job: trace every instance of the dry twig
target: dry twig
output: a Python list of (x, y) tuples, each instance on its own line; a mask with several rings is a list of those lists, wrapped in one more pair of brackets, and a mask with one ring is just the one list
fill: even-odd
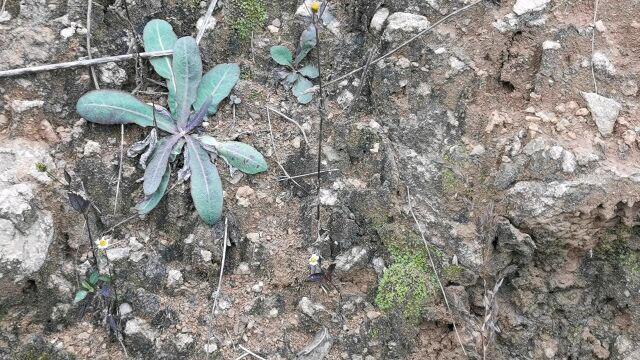
[(598, 6), (598, 0), (594, 0), (594, 7), (593, 24), (591, 44), (591, 72), (593, 81), (594, 89), (594, 93), (598, 93), (594, 67), (593, 57), (595, 49), (595, 42), (596, 30), (597, 32), (596, 26)]
[[(207, 338), (207, 349), (209, 349), (210, 345), (211, 337), (211, 333), (214, 316), (217, 305), (222, 283), (225, 262), (226, 256), (226, 252), (228, 233), (228, 218), (225, 218), (225, 223), (223, 241), (223, 245), (222, 243), (223, 250), (221, 266), (217, 288), (217, 289), (214, 295), (214, 301), (212, 306), (208, 323)], [(209, 359), (210, 353), (207, 351), (207, 359)]]
[(196, 38), (196, 42), (199, 44), (207, 28), (208, 23), (217, 4), (217, 0), (212, 0), (210, 3), (204, 18), (204, 23), (203, 21), (202, 27), (199, 31)]
[(468, 357), (468, 355), (460, 337), (451, 308), (449, 304), (447, 296), (444, 288), (440, 278), (432, 256), (430, 248), (423, 231), (413, 210), (412, 203), (412, 199), (410, 193), (409, 186), (406, 187), (409, 210), (412, 216), (417, 227), (426, 249), (429, 259), (431, 267), (437, 280), (447, 308), (458, 341), (461, 347), (464, 354)]
[(308, 192), (295, 180), (293, 180), (289, 174), (284, 167), (283, 167), (277, 154), (277, 152), (270, 119), (270, 109), (269, 107), (265, 107), (267, 111), (267, 115), (269, 130), (272, 149), (275, 159), (276, 157), (276, 162), (280, 168), (287, 178), (288, 179), (289, 179), (304, 192)]
[(250, 350), (241, 345), (239, 345), (239, 349), (240, 348), (248, 354), (256, 358), (257, 359), (262, 360), (266, 360), (266, 359), (256, 354)]
[(298, 122), (279, 111), (269, 107), (267, 107), (269, 110), (274, 112), (282, 117), (287, 120), (291, 122), (297, 126), (301, 132), (303, 136), (304, 140), (308, 147), (309, 146), (310, 146), (305, 132), (301, 125)]
[[(400, 45), (381, 56), (372, 61), (370, 64), (371, 65), (375, 64), (385, 59), (412, 42), (423, 35), (429, 32), (452, 17), (477, 5), (483, 1), (477, 1), (473, 3), (465, 6), (445, 16), (424, 30), (415, 35)], [(366, 66), (362, 66), (358, 68), (353, 70), (348, 73), (326, 83), (325, 86), (329, 86), (337, 83), (344, 79), (365, 69)]]

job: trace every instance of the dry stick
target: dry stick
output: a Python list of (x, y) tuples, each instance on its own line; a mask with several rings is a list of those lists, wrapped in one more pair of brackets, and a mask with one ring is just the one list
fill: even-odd
[[(359, 86), (354, 99), (347, 109), (345, 118), (348, 118), (351, 113), (352, 108), (356, 105), (359, 98), (363, 89), (367, 73), (372, 60), (375, 54), (374, 49), (371, 49), (363, 70), (361, 77)], [(346, 120), (342, 123), (345, 124), (350, 123), (350, 120)]]
[[(274, 156), (278, 165), (284, 174), (289, 178), (291, 178), (291, 177), (284, 167), (283, 167), (277, 154), (277, 152), (273, 135), (272, 127), (270, 119), (270, 111), (269, 107), (266, 107), (270, 136), (271, 143)], [(296, 181), (292, 179), (291, 181), (297, 186), (304, 192), (307, 193), (307, 191)]]
[(209, 5), (209, 6), (205, 15), (203, 24), (197, 35), (196, 40), (197, 43), (199, 44), (207, 28), (208, 23), (217, 4), (217, 0), (212, 0)]
[(238, 356), (240, 357), (235, 358), (235, 360), (239, 360), (244, 358), (250, 355), (248, 352), (243, 353), (245, 354)]
[(593, 27), (592, 31), (591, 48), (591, 72), (593, 81), (594, 89), (594, 93), (598, 93), (594, 67), (594, 63), (593, 58), (595, 46), (596, 26), (597, 15), (598, 7), (598, 0), (594, 0), (594, 6)]
[[(278, 179), (279, 182), (283, 181), (292, 180), (290, 179), (300, 178), (304, 177), (317, 175), (316, 171), (315, 172), (309, 173), (298, 175), (287, 177), (283, 176), (279, 178)], [(336, 169), (338, 168), (334, 169), (322, 170), (321, 173), (329, 173), (337, 171), (340, 171), (340, 169)]]
[(451, 308), (448, 301), (447, 296), (439, 276), (427, 241), (421, 227), (415, 214), (413, 210), (410, 192), (408, 186), (406, 186), (409, 210), (417, 226), (426, 249), (430, 262), (430, 264), (435, 275), (437, 280), (446, 305), (448, 311), (451, 317), (451, 321), (458, 341), (461, 347), (464, 354), (468, 357), (468, 355), (463, 344), (456, 325)]
[[(439, 20), (429, 27), (415, 35), (400, 45), (383, 55), (372, 61), (370, 65), (375, 64), (388, 57), (402, 48), (446, 21), (452, 17), (462, 12), (467, 10), (472, 7), (481, 3), (483, 1), (478, 1), (463, 7), (455, 11)], [(329, 86), (334, 84), (344, 79), (365, 69), (365, 65), (353, 70), (348, 73), (326, 83), (325, 86)]]
[(208, 328), (207, 347), (206, 351), (207, 355), (207, 359), (209, 359), (210, 354), (209, 352), (211, 336), (211, 332), (212, 324), (221, 288), (223, 276), (225, 262), (226, 256), (228, 222), (228, 218), (225, 217), (225, 222), (223, 242), (223, 250), (221, 266), (217, 288), (214, 298), (213, 306), (212, 306), (209, 319)]
[(126, 54), (92, 59), (80, 60), (54, 64), (50, 64), (31, 67), (0, 71), (0, 78), (20, 75), (53, 70), (64, 69), (87, 66), (112, 62), (116, 62), (134, 59), (138, 56), (144, 58), (151, 58), (165, 56), (173, 54), (173, 50), (162, 50), (164, 51), (146, 52), (135, 54)]
[(320, 201), (321, 175), (320, 177), (322, 152), (323, 132), (323, 123), (326, 116), (325, 107), (325, 98), (323, 88), (321, 65), (321, 46), (317, 21), (316, 13), (312, 14), (313, 25), (315, 29), (316, 45), (316, 62), (319, 76), (318, 77), (320, 98), (319, 105), (319, 112), (320, 118), (318, 140), (317, 170), (317, 197), (316, 216), (318, 235), (320, 234), (320, 210), (321, 206)]
[(266, 359), (256, 354), (250, 350), (246, 348), (241, 345), (238, 345), (239, 347), (240, 348), (247, 353), (260, 360), (266, 360)]
[(305, 132), (301, 125), (293, 119), (289, 117), (281, 112), (272, 108), (268, 107), (269, 110), (274, 112), (282, 117), (287, 120), (291, 122), (297, 126), (301, 132), (303, 136), (304, 140), (308, 147), (310, 146)]
[[(93, 2), (92, 0), (88, 0), (87, 14), (86, 17), (87, 28), (86, 39), (86, 43), (88, 58), (92, 60), (91, 43), (90, 45), (91, 33), (91, 20), (92, 6)], [(96, 89), (100, 89), (95, 70), (94, 66), (90, 66), (90, 70), (94, 84)]]

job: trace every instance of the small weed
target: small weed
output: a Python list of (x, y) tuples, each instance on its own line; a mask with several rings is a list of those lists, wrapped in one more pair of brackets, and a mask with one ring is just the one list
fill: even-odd
[[(199, 49), (195, 39), (189, 36), (178, 39), (168, 22), (156, 19), (149, 22), (143, 32), (145, 51), (155, 51), (173, 49), (173, 55), (151, 59), (151, 63), (158, 75), (166, 79), (169, 92), (168, 100), (170, 111), (159, 106), (149, 106), (127, 93), (113, 90), (98, 90), (87, 93), (78, 100), (77, 110), (86, 120), (101, 124), (123, 124), (134, 123), (144, 127), (153, 127), (147, 138), (132, 145), (126, 153), (131, 157), (141, 154), (140, 163), (145, 170), (143, 185), (145, 197), (136, 207), (139, 214), (147, 214), (157, 206), (167, 190), (171, 173), (171, 165), (184, 152), (184, 165), (177, 175), (177, 183), (191, 179), (191, 194), (196, 210), (205, 223), (212, 225), (221, 218), (223, 206), (223, 195), (222, 184), (213, 160), (219, 155), (229, 165), (232, 174), (236, 170), (253, 175), (267, 170), (267, 165), (262, 155), (254, 148), (244, 143), (232, 141), (220, 142), (211, 136), (198, 134), (197, 130), (207, 117), (215, 114), (218, 106), (230, 93), (241, 75), (238, 64), (219, 64), (203, 76)], [(158, 129), (167, 132), (168, 136), (158, 138)]]

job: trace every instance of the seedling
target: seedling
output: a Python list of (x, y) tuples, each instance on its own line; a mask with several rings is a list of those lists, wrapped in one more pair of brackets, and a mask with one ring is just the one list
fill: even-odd
[(74, 299), (74, 303), (77, 303), (83, 300), (90, 294), (97, 294), (105, 298), (109, 298), (112, 296), (111, 281), (111, 277), (105, 274), (101, 274), (97, 271), (93, 271), (88, 278), (81, 283), (81, 287), (82, 289), (77, 292)]
[(309, 18), (311, 22), (301, 34), (295, 57), (287, 47), (281, 45), (273, 46), (270, 50), (271, 56), (275, 62), (282, 66), (275, 71), (277, 78), (286, 90), (291, 90), (294, 95), (300, 104), (307, 104), (313, 99), (314, 86), (310, 79), (316, 79), (320, 74), (319, 67), (310, 64), (300, 67), (300, 63), (317, 44), (317, 33), (320, 24), (328, 25), (336, 19), (327, 11), (327, 4), (314, 1), (309, 5)]
[(313, 94), (311, 91), (313, 84), (310, 79), (316, 79), (319, 75), (319, 69), (315, 66), (310, 64), (300, 68), (299, 64), (316, 44), (315, 27), (312, 24), (303, 31), (300, 38), (300, 42), (296, 51), (296, 55), (295, 60), (290, 50), (286, 47), (281, 45), (273, 46), (270, 51), (272, 59), (284, 67), (276, 70), (276, 76), (286, 90), (291, 90), (294, 95), (300, 104), (307, 104), (312, 100)]
[[(228, 164), (232, 171), (236, 169), (248, 174), (254, 174), (266, 171), (267, 165), (262, 155), (254, 148), (244, 143), (232, 141), (222, 142), (211, 136), (199, 134), (196, 131), (208, 116), (214, 115), (220, 102), (229, 95), (239, 78), (240, 70), (238, 64), (219, 64), (203, 76), (200, 54), (196, 40), (189, 36), (178, 39), (169, 23), (163, 20), (155, 19), (146, 24), (143, 33), (145, 51), (173, 50), (173, 55), (150, 59), (157, 74), (166, 80), (169, 92), (168, 101), (170, 111), (160, 106), (145, 104), (128, 93), (112, 90), (97, 90), (87, 93), (78, 100), (77, 111), (86, 120), (101, 124), (127, 124), (132, 123), (145, 127), (154, 126), (149, 135), (143, 140), (132, 145), (127, 152), (130, 157), (141, 154), (140, 163), (145, 170), (143, 185), (145, 197), (136, 207), (139, 214), (147, 214), (156, 207), (166, 192), (171, 174), (171, 163), (175, 163), (180, 153), (184, 153), (184, 165), (177, 173), (177, 180), (181, 182), (191, 178), (191, 195), (197, 211), (204, 222), (211, 225), (220, 219), (223, 207), (223, 195), (222, 184), (213, 160), (219, 156)], [(157, 129), (166, 132), (169, 136), (159, 137)]]

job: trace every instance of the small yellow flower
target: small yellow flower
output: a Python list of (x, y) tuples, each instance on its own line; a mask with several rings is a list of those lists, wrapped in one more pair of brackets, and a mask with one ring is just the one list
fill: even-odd
[(320, 257), (316, 254), (313, 254), (309, 259), (309, 265), (313, 266), (317, 266), (319, 262)]
[(109, 247), (110, 241), (111, 240), (107, 237), (105, 237), (98, 239), (96, 242), (96, 244), (98, 248), (103, 250)]
[(313, 1), (311, 4), (311, 8), (312, 12), (316, 13), (320, 10), (321, 4), (319, 1)]

